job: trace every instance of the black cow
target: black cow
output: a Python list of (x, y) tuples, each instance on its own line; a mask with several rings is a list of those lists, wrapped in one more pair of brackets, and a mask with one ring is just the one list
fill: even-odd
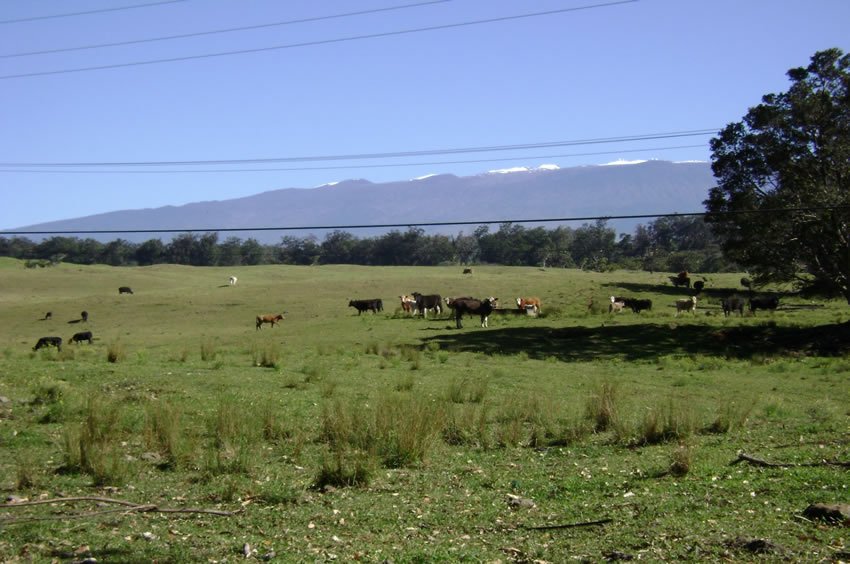
[(51, 320), (52, 318), (52, 311), (47, 311), (49, 312), (46, 312), (44, 317), (43, 320)]
[(456, 325), (458, 329), (462, 329), (462, 317), (464, 313), (480, 315), (481, 321), (481, 327), (488, 327), (488, 316), (493, 312), (496, 301), (496, 298), (489, 298), (482, 300), (461, 298), (453, 301), (452, 305), (455, 313)]
[(365, 299), (363, 300), (350, 300), (348, 305), (357, 309), (359, 316), (362, 312), (371, 310), (374, 314), (379, 311), (383, 311), (383, 304), (381, 299)]
[(87, 311), (82, 311), (80, 315), (81, 315), (81, 318), (82, 322), (87, 322), (88, 320), (88, 315), (89, 315)]
[(689, 276), (687, 271), (683, 271), (678, 273), (678, 275), (669, 277), (672, 284), (677, 287), (681, 286), (691, 287), (691, 280)]
[(722, 299), (721, 304), (724, 314), (727, 317), (734, 312), (738, 311), (740, 316), (743, 316), (743, 312), (746, 301), (744, 299), (736, 296), (733, 296)]
[(61, 351), (62, 337), (52, 336), (40, 338), (36, 344), (33, 348), (34, 351), (44, 347), (50, 346), (54, 346)]
[(134, 293), (132, 289), (130, 287), (126, 286), (122, 286), (118, 288), (119, 294), (132, 294)]
[(758, 296), (750, 298), (749, 303), (750, 310), (754, 314), (757, 309), (776, 310), (779, 304), (779, 299), (775, 296)]
[(623, 297), (614, 297), (615, 302), (622, 302), (624, 306), (630, 309), (635, 313), (639, 313), (644, 310), (652, 310), (652, 301), (649, 299), (643, 299)]
[(696, 293), (698, 294), (702, 292), (704, 288), (704, 281), (696, 281), (693, 283), (693, 287)]
[(89, 344), (92, 344), (92, 331), (86, 331), (84, 332), (79, 332), (74, 334), (69, 341), (71, 343), (79, 343), (83, 341), (88, 341)]
[(465, 268), (464, 267), (463, 274), (473, 274), (473, 272), (472, 268)]
[(442, 313), (442, 298), (439, 294), (427, 295), (423, 295), (417, 292), (413, 292), (412, 295), (416, 301), (416, 307), (423, 317), (427, 318), (427, 309), (435, 309), (435, 315)]

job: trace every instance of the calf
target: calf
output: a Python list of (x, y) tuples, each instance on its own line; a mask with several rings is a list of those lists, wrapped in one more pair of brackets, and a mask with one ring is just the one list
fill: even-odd
[(382, 299), (363, 299), (361, 300), (350, 300), (348, 306), (356, 308), (359, 316), (362, 312), (371, 310), (374, 314), (383, 310)]
[(416, 301), (413, 297), (406, 295), (399, 296), (402, 309), (405, 313), (416, 313), (415, 309), (415, 305)]
[(775, 296), (758, 296), (750, 298), (749, 303), (750, 310), (754, 314), (757, 309), (776, 310), (779, 304), (779, 299)]
[(519, 297), (516, 299), (517, 307), (522, 310), (525, 310), (527, 306), (532, 306), (535, 312), (539, 312), (541, 307), (541, 302), (539, 298), (535, 297)]
[(33, 348), (34, 351), (44, 347), (50, 346), (54, 346), (61, 351), (62, 339), (61, 337), (53, 336), (47, 336), (39, 339), (36, 344)]
[(92, 344), (92, 331), (86, 331), (84, 332), (79, 332), (74, 334), (69, 341), (71, 343), (79, 343), (83, 341), (88, 341), (89, 344)]
[(118, 288), (119, 294), (132, 294), (134, 293), (132, 289), (130, 287), (126, 286), (122, 286)]
[(229, 279), (229, 285), (236, 285), (238, 278), (235, 276), (230, 276)]
[(676, 307), (677, 311), (676, 316), (678, 317), (681, 312), (685, 311), (685, 312), (689, 311), (695, 314), (697, 299), (694, 295), (690, 298), (686, 299), (681, 299), (676, 301)]
[(86, 322), (88, 321), (88, 317), (89, 315), (87, 311), (82, 311), (80, 315), (81, 316), (81, 320), (82, 322)]
[(615, 296), (611, 296), (610, 299), (609, 309), (609, 313), (617, 313), (621, 312), (626, 305), (625, 301), (621, 299), (619, 301)]
[(470, 274), (470, 276), (473, 272), (472, 268), (466, 268), (463, 270), (463, 274)]
[(435, 311), (435, 315), (439, 315), (442, 311), (442, 298), (439, 294), (427, 295), (423, 295), (415, 291), (412, 295), (416, 301), (416, 309), (421, 313), (424, 318), (427, 318), (427, 310), (432, 309)]
[(455, 313), (456, 325), (458, 329), (462, 329), (462, 317), (464, 313), (480, 315), (481, 323), (482, 328), (488, 327), (488, 317), (493, 312), (496, 298), (492, 297), (482, 300), (467, 298), (461, 298), (455, 299), (452, 303), (453, 308)]
[(739, 315), (743, 317), (743, 312), (745, 304), (745, 299), (735, 296), (731, 296), (721, 300), (721, 304), (725, 318), (727, 317), (735, 311), (738, 311)]

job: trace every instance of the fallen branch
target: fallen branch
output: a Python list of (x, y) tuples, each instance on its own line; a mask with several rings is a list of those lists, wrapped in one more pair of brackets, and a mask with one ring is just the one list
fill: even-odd
[(166, 508), (151, 504), (140, 504), (118, 499), (89, 496), (79, 497), (58, 498), (12, 503), (0, 504), (0, 509), (13, 509), (60, 503), (88, 502), (109, 503), (121, 505), (121, 509), (111, 509), (100, 511), (41, 517), (0, 518), (0, 523), (4, 524), (37, 521), (82, 518), (118, 513), (194, 513), (221, 516), (233, 516), (239, 512), (198, 508)]
[(736, 459), (729, 463), (730, 466), (735, 465), (741, 462), (747, 462), (755, 466), (780, 468), (803, 467), (836, 466), (839, 467), (850, 468), (850, 462), (844, 461), (834, 461), (822, 460), (818, 462), (798, 463), (792, 463), (770, 462), (766, 460), (752, 456), (740, 451)]
[(524, 526), (522, 527), (528, 530), (551, 530), (573, 528), (603, 525), (612, 522), (613, 518), (606, 518), (601, 520), (564, 524), (535, 526)]

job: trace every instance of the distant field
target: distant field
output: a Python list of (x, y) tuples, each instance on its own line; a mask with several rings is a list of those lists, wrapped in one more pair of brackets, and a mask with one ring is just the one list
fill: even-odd
[[(20, 261), (0, 260), (0, 454), (0, 488), (18, 500), (95, 496), (166, 508), (239, 511), (226, 517), (207, 513), (101, 512), (122, 507), (85, 501), (0, 508), (0, 560), (219, 561), (251, 557), (288, 561), (564, 561), (630, 557), (651, 560), (787, 559), (804, 562), (848, 558), (846, 529), (811, 522), (799, 516), (811, 502), (848, 502), (848, 468), (821, 462), (850, 460), (850, 306), (840, 301), (808, 300), (780, 293), (780, 310), (724, 319), (718, 297), (738, 291), (741, 274), (707, 275), (696, 315), (675, 316), (674, 301), (690, 294), (669, 284), (669, 273), (599, 272), (478, 266), (470, 276), (457, 267), (268, 266), (231, 268), (75, 266), (26, 269)], [(493, 315), (486, 330), (470, 317), (460, 331), (449, 317), (414, 319), (401, 312), (397, 296), (414, 292), (497, 297), (508, 308), (519, 295), (542, 298), (542, 316)], [(653, 299), (653, 311), (610, 315), (607, 308), (611, 294)], [(93, 331), (95, 342), (32, 352), (40, 336), (69, 337), (82, 329)], [(767, 461), (810, 464), (783, 468), (731, 463), (741, 451)], [(383, 313), (358, 315), (348, 299), (383, 298)], [(255, 330), (255, 315), (286, 312), (279, 327)], [(610, 522), (571, 528), (533, 528), (603, 520)], [(764, 553), (755, 553), (750, 540), (768, 541)], [(134, 295), (119, 295), (118, 286), (131, 286)]]

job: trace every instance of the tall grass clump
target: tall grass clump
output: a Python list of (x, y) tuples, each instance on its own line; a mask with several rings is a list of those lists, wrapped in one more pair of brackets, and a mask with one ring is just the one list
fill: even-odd
[(603, 382), (595, 392), (588, 398), (585, 410), (586, 416), (592, 423), (594, 432), (602, 432), (610, 430), (616, 422), (618, 417), (617, 409), (618, 397), (618, 390), (616, 385), (610, 382)]
[(209, 339), (205, 339), (201, 341), (200, 348), (200, 355), (202, 361), (210, 361), (215, 359), (218, 353), (218, 348), (215, 342)]
[(375, 412), (376, 453), (385, 466), (395, 468), (410, 466), (423, 462), (426, 458), (429, 451), (438, 437), (442, 428), (442, 414), (436, 404), (421, 397), (401, 396), (394, 394), (388, 394), (378, 399)]
[(748, 403), (729, 401), (722, 406), (712, 422), (705, 428), (705, 432), (712, 433), (724, 434), (744, 427), (754, 406), (753, 402)]
[(354, 449), (333, 449), (322, 456), (318, 472), (312, 483), (312, 488), (320, 490), (330, 487), (355, 487), (368, 485), (374, 472), (374, 462), (368, 453)]
[(120, 451), (121, 429), (119, 425), (119, 410), (116, 404), (105, 402), (95, 397), (89, 399), (85, 409), (83, 422), (77, 426), (67, 426), (63, 434), (64, 460), (64, 469), (68, 471), (78, 471), (91, 475), (95, 486), (112, 485), (120, 485), (129, 474), (129, 465)]
[(146, 446), (162, 456), (163, 460), (159, 467), (163, 468), (174, 469), (187, 461), (190, 456), (190, 450), (189, 442), (185, 436), (181, 422), (182, 414), (178, 408), (166, 402), (149, 404), (146, 411), (143, 434)]
[(492, 442), (489, 432), (487, 420), (488, 414), (488, 408), (486, 404), (478, 405), (466, 405), (448, 404), (445, 410), (441, 435), (445, 443), (454, 446), (471, 446), (480, 448), (485, 450), (490, 448)]
[(253, 362), (254, 366), (269, 368), (279, 368), (280, 366), (281, 354), (278, 346), (272, 343), (267, 343), (261, 346), (255, 345), (252, 350)]
[(126, 357), (126, 350), (123, 344), (119, 341), (113, 341), (107, 345), (107, 361), (111, 363), (117, 363), (124, 360)]
[(693, 452), (691, 447), (686, 443), (680, 443), (671, 454), (670, 465), (668, 471), (669, 474), (675, 477), (681, 477), (687, 475), (691, 470), (693, 462)]
[(259, 437), (259, 430), (252, 426), (252, 418), (244, 418), (244, 409), (228, 397), (219, 401), (215, 411), (210, 418), (209, 425), (213, 448), (207, 449), (206, 453), (205, 468), (207, 473), (211, 475), (230, 474), (250, 474), (253, 469), (253, 465), (255, 445)]
[(460, 378), (455, 378), (450, 381), (446, 390), (446, 397), (448, 401), (459, 404), (464, 403), (482, 403), (486, 396), (488, 387), (488, 381), (483, 378), (475, 378), (464, 377)]
[(258, 416), (264, 440), (271, 443), (278, 443), (292, 436), (292, 430), (283, 422), (286, 418), (276, 405), (272, 401), (268, 401), (260, 405), (258, 412)]
[(652, 445), (676, 440), (681, 441), (691, 436), (696, 428), (696, 417), (692, 407), (688, 406), (683, 402), (676, 402), (671, 399), (663, 405), (650, 407), (645, 413), (643, 419), (639, 422), (634, 441), (640, 445)]

